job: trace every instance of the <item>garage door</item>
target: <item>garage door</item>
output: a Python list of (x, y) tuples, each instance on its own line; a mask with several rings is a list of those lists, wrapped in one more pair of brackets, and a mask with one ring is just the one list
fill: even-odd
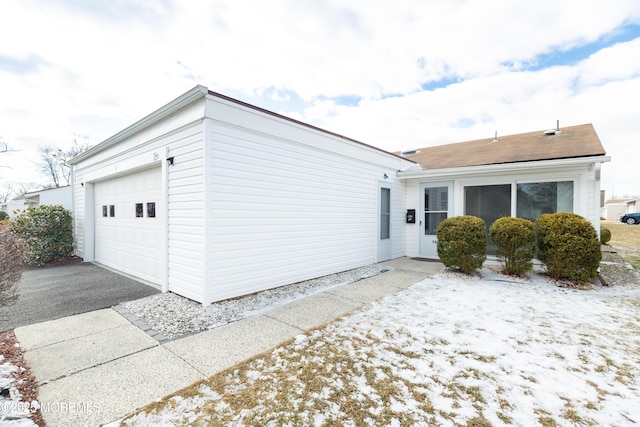
[(94, 194), (96, 219), (95, 224), (95, 260), (101, 264), (156, 284), (160, 284), (161, 236), (162, 193), (161, 188), (161, 168), (147, 170), (101, 182), (95, 183)]

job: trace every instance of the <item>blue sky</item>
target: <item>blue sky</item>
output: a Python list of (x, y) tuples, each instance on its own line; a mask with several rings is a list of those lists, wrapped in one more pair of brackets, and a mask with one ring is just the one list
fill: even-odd
[(17, 151), (0, 155), (0, 177), (0, 187), (9, 182), (45, 182), (33, 172), (39, 145), (67, 148), (76, 136), (100, 142), (198, 84), (239, 99), (391, 151), (414, 148), (550, 128), (560, 119), (561, 127), (592, 122), (613, 162), (603, 167), (603, 187), (609, 196), (640, 195), (640, 173), (632, 150), (640, 134), (636, 103), (640, 93), (640, 3), (636, 0), (568, 0), (564, 1), (484, 0), (420, 0), (349, 2), (334, 0), (250, 0), (172, 1), (6, 0), (0, 8), (0, 104), (0, 138)]
[(548, 53), (541, 54), (527, 69), (533, 71), (556, 66), (574, 66), (582, 61), (587, 60), (591, 55), (595, 54), (601, 50), (620, 43), (630, 42), (640, 37), (640, 25), (636, 24), (632, 24), (621, 27), (610, 33), (604, 34), (598, 39), (592, 42), (583, 44), (579, 44), (566, 48), (559, 47)]

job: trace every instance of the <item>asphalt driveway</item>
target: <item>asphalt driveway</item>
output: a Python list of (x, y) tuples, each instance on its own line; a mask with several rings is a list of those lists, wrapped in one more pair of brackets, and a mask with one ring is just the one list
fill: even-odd
[(80, 263), (78, 264), (58, 266), (27, 270), (23, 273), (19, 288), (20, 297), (15, 304), (7, 307), (0, 307), (0, 332), (23, 326), (114, 306), (122, 302), (142, 298), (159, 292), (159, 290), (90, 263)]

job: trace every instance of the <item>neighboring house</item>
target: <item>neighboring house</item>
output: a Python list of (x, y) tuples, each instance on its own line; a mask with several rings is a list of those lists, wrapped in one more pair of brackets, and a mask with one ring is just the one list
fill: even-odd
[(632, 199), (627, 202), (626, 209), (627, 209), (625, 213), (633, 213), (640, 212), (640, 199)]
[(24, 201), (27, 207), (35, 207), (47, 205), (60, 205), (68, 210), (73, 211), (73, 194), (71, 186), (66, 186), (62, 187), (52, 188), (26, 193), (20, 199)]
[(9, 218), (14, 218), (28, 207), (26, 201), (19, 199), (15, 199), (10, 201), (0, 203), (0, 211), (6, 212), (9, 216)]
[(73, 195), (71, 186), (65, 186), (63, 187), (53, 188), (26, 193), (22, 196), (9, 202), (0, 204), (0, 211), (4, 211), (8, 213), (11, 218), (13, 218), (28, 208), (46, 205), (61, 205), (66, 209), (73, 211)]
[(628, 207), (629, 203), (634, 201), (630, 199), (612, 199), (605, 202), (604, 211), (603, 215), (606, 220), (619, 220), (621, 216), (629, 212), (634, 212), (632, 211), (628, 211)]
[(402, 256), (436, 258), (434, 226), (447, 216), (475, 213), (489, 221), (497, 215), (518, 215), (533, 219), (542, 212), (572, 211), (584, 216), (599, 228), (600, 163), (609, 161), (591, 125), (575, 126), (547, 136), (541, 132), (418, 150), (415, 154), (394, 154), (207, 90), (200, 85), (72, 160), (77, 252), (86, 261), (93, 261), (205, 304)]

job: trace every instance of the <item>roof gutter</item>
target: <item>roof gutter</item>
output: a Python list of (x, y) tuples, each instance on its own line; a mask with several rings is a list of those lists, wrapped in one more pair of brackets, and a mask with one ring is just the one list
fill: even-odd
[(524, 169), (531, 170), (535, 170), (546, 169), (551, 167), (594, 164), (599, 164), (612, 161), (610, 156), (592, 156), (590, 157), (584, 157), (524, 162), (517, 162), (497, 164), (436, 169), (412, 169), (398, 172), (397, 176), (401, 179), (421, 178), (426, 177), (430, 178), (456, 175), (457, 176), (469, 175), (489, 172), (494, 173)]
[(182, 95), (160, 108), (95, 146), (85, 152), (74, 157), (67, 162), (70, 164), (76, 164), (83, 160), (112, 146), (136, 133), (145, 128), (163, 119), (186, 106), (201, 98), (205, 97), (208, 93), (208, 89), (202, 85), (198, 85)]

